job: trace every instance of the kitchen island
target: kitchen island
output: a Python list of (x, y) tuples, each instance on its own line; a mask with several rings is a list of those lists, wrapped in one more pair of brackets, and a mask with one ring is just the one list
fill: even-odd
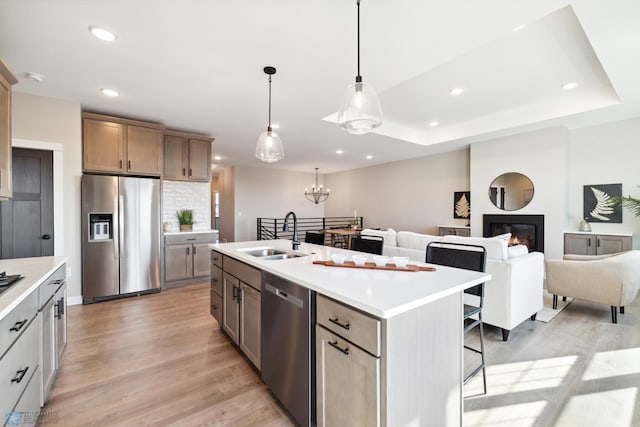
[[(256, 271), (266, 272), (311, 290), (317, 304), (317, 320), (309, 326), (312, 332), (311, 373), (316, 376), (309, 383), (316, 390), (315, 416), (318, 425), (380, 425), (384, 426), (407, 425), (462, 425), (462, 290), (491, 279), (488, 274), (439, 266), (433, 271), (412, 272), (329, 267), (312, 263), (318, 260), (328, 261), (333, 253), (354, 254), (347, 250), (303, 243), (296, 251), (291, 251), (291, 242), (287, 240), (274, 240), (213, 244), (212, 260), (227, 274), (225, 266), (240, 262)], [(253, 256), (248, 249), (268, 248), (295, 252), (299, 257), (283, 259), (267, 259)], [(261, 322), (270, 321), (263, 316)]]

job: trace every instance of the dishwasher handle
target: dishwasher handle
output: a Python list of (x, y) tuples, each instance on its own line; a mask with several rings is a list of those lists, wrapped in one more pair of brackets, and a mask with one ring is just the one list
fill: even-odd
[(301, 299), (284, 291), (281, 289), (274, 286), (269, 283), (265, 283), (265, 289), (276, 296), (280, 299), (289, 303), (301, 309), (305, 308), (304, 307), (304, 301)]

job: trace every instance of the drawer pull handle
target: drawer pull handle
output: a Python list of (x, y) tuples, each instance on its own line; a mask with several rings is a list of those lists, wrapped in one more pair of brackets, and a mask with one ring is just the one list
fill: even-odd
[(212, 307), (213, 310), (217, 310), (218, 309), (217, 305), (214, 304)]
[(23, 369), (16, 372), (16, 376), (10, 381), (13, 383), (20, 383), (26, 374), (29, 368), (30, 367), (27, 367)]
[(333, 323), (347, 330), (351, 329), (350, 328), (350, 324), (348, 323), (345, 324), (341, 323), (340, 322), (338, 317), (337, 317), (334, 319), (329, 318), (328, 320)]
[(342, 348), (338, 345), (337, 341), (332, 341), (334, 342), (328, 342), (329, 345), (346, 355), (350, 354), (349, 353), (349, 349), (347, 348)]
[(24, 320), (16, 322), (13, 327), (10, 328), (10, 332), (11, 331), (19, 332), (22, 328), (28, 321), (28, 319), (24, 319)]

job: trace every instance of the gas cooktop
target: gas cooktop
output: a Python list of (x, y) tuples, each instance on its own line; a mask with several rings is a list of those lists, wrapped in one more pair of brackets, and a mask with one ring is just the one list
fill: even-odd
[(7, 275), (6, 272), (2, 272), (1, 274), (0, 272), (0, 293), (7, 290), (8, 289), (14, 284), (18, 281), (23, 278), (22, 276), (18, 275)]

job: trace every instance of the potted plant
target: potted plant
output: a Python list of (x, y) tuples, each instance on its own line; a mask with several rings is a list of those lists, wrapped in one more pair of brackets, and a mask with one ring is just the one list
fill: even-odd
[(194, 222), (193, 219), (193, 211), (190, 209), (177, 210), (177, 215), (180, 226), (180, 231), (192, 231)]
[(630, 196), (620, 197), (616, 196), (611, 198), (610, 205), (620, 205), (624, 208), (629, 209), (636, 217), (640, 217), (640, 199), (634, 198)]

